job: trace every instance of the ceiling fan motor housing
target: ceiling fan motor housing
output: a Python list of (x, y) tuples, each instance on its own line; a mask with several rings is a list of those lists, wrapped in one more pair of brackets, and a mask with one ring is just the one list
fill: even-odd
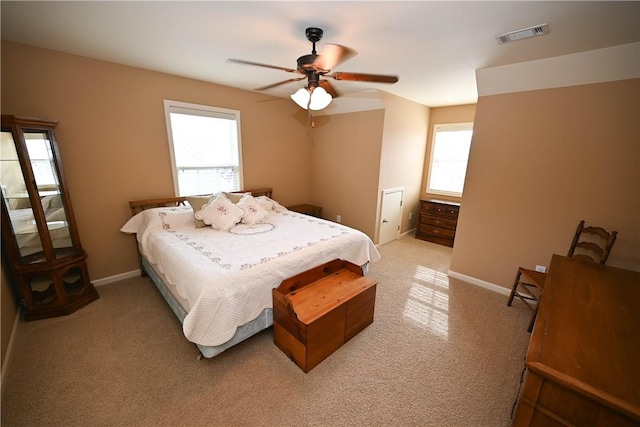
[(304, 73), (305, 73), (310, 70), (315, 70), (314, 63), (315, 60), (318, 55), (316, 54), (308, 54), (306, 55), (300, 56), (297, 60), (297, 66), (298, 70)]

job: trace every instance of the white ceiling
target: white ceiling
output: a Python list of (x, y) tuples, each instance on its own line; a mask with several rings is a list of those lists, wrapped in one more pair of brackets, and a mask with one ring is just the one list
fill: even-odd
[[(229, 63), (227, 58), (237, 58), (295, 69), (297, 57), (311, 53), (311, 43), (305, 38), (305, 28), (313, 26), (324, 29), (324, 36), (317, 46), (320, 54), (324, 43), (342, 44), (356, 50), (358, 55), (332, 70), (399, 75), (399, 82), (392, 85), (330, 80), (341, 96), (377, 88), (431, 107), (474, 103), (477, 99), (475, 73), (476, 69), (563, 55), (640, 41), (640, 2), (584, 1), (495, 1), (442, 1), (381, 2), (377, 1), (261, 1), (257, 2), (113, 1), (57, 2), (1, 1), (1, 31), (2, 39), (249, 90), (297, 76), (283, 71)], [(495, 35), (548, 22), (550, 31), (547, 35), (500, 45), (494, 39)], [(304, 84), (297, 82), (264, 91), (268, 95), (286, 97)]]

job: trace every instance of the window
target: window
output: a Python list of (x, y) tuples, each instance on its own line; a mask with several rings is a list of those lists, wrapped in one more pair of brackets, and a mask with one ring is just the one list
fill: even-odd
[(39, 131), (29, 131), (25, 130), (24, 135), (26, 146), (35, 180), (39, 189), (52, 186), (57, 188), (57, 181), (52, 163), (53, 155), (50, 142), (46, 133)]
[(221, 191), (236, 191), (242, 189), (242, 178), (240, 126), (240, 111), (174, 101), (165, 100), (164, 104), (172, 166), (175, 192), (179, 196), (183, 196), (215, 193)]
[(462, 195), (468, 160), (469, 153), (473, 131), (473, 123), (456, 123), (454, 124), (435, 124), (433, 134), (433, 141), (431, 145), (431, 157), (426, 192), (459, 197)]

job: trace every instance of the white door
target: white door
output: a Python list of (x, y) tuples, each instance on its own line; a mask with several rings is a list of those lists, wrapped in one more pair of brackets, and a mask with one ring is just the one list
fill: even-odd
[(383, 245), (398, 238), (400, 231), (402, 212), (403, 189), (383, 190), (381, 213), (381, 220), (379, 236), (379, 244)]

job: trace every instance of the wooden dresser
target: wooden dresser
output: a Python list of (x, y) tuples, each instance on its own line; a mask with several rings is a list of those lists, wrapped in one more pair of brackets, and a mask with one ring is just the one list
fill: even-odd
[(640, 273), (581, 261), (554, 254), (550, 267), (526, 359), (526, 373), (514, 420), (514, 426), (557, 426), (566, 425), (589, 426), (639, 426), (640, 420)]
[(421, 200), (421, 205), (419, 222), (416, 234), (416, 238), (448, 246), (453, 247), (459, 212), (460, 207), (460, 203), (435, 200)]

